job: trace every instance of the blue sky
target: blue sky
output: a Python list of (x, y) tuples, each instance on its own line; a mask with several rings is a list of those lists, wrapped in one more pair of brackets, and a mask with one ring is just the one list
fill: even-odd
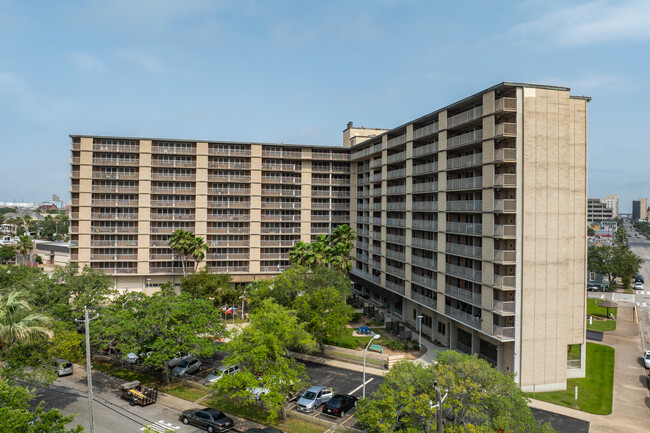
[(622, 212), (631, 211), (631, 200), (650, 196), (648, 136), (650, 91), (650, 1), (510, 1), (504, 0), (443, 2), (423, 0), (274, 1), (160, 0), (42, 1), (0, 0), (0, 119), (1, 141), (0, 200), (41, 201), (55, 193), (69, 199), (69, 134), (87, 134), (340, 145), (346, 122), (388, 129), (503, 81), (527, 82), (571, 87), (572, 94), (592, 96), (589, 106), (589, 197), (620, 194)]

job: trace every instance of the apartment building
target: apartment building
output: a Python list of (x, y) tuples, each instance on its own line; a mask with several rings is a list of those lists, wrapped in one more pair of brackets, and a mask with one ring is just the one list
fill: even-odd
[(619, 216), (619, 200), (618, 195), (606, 195), (605, 198), (605, 202), (607, 207), (611, 209), (613, 214), (613, 218), (618, 218)]
[(288, 251), (298, 240), (309, 242), (317, 234), (328, 233), (339, 224), (349, 223), (350, 192), (349, 149), (337, 147), (221, 142), (71, 135), (71, 260), (111, 274), (119, 290), (142, 290), (149, 294), (168, 280), (178, 283), (183, 274), (182, 264), (168, 246), (168, 237), (175, 229), (184, 229), (204, 238), (211, 247), (200, 267), (208, 266), (216, 272), (229, 272), (235, 282), (248, 282), (258, 278), (269, 278), (289, 266)]
[(610, 220), (614, 218), (614, 212), (612, 208), (608, 206), (606, 200), (601, 199), (597, 198), (590, 198), (587, 202), (587, 221), (588, 223), (606, 220)]
[(359, 236), (356, 245), (356, 264), (351, 276), (362, 294), (415, 327), (421, 324), (422, 333), (450, 348), (480, 356), (507, 373), (516, 373), (520, 385), (525, 391), (565, 389), (567, 378), (585, 376), (585, 299), (587, 179), (587, 98), (570, 96), (569, 88), (503, 83), (374, 137), (352, 148), (351, 221)]
[(648, 215), (648, 211), (647, 198), (641, 198), (638, 200), (634, 200), (632, 208), (632, 220), (642, 220), (647, 221)]
[(171, 232), (180, 227), (205, 238), (211, 247), (203, 264), (218, 272), (229, 272), (238, 283), (273, 276), (289, 265), (287, 252), (297, 240), (310, 241), (317, 233), (329, 233), (337, 224), (350, 223), (357, 232), (352, 277), (356, 291), (387, 310), (388, 314), (421, 327), (422, 333), (450, 348), (478, 355), (506, 373), (515, 373), (524, 391), (566, 389), (566, 378), (585, 376), (585, 342), (587, 103), (590, 98), (571, 96), (568, 88), (504, 82), (391, 130), (348, 126), (343, 133), (343, 147), (153, 139), (72, 135), (72, 178), (71, 259), (114, 275), (118, 289), (143, 289), (148, 293), (167, 280), (180, 281), (182, 266), (166, 245)]

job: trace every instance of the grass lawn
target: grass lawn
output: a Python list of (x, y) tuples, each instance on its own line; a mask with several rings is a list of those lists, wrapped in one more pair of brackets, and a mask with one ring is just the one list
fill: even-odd
[[(616, 329), (616, 321), (608, 319), (606, 320), (593, 320), (590, 326), (588, 317), (586, 320), (587, 329), (604, 332), (611, 331)], [(596, 317), (607, 319), (607, 309), (596, 305), (602, 300), (596, 299), (587, 299), (587, 314)], [(608, 311), (616, 317), (617, 315), (617, 308), (610, 308)]]
[(293, 418), (288, 418), (287, 421), (280, 423), (276, 427), (281, 430), (288, 433), (324, 433), (329, 427), (308, 423), (308, 422)]
[[(551, 403), (580, 410), (589, 413), (600, 415), (606, 415), (612, 413), (613, 377), (615, 351), (611, 347), (593, 343), (587, 343), (586, 350), (586, 377), (579, 379), (568, 379), (567, 384), (567, 390), (542, 393), (536, 393), (534, 398)], [(574, 399), (575, 386), (578, 386), (578, 400), (576, 407)], [(526, 393), (527, 397), (533, 398), (533, 393)]]
[(185, 400), (193, 402), (203, 397), (208, 394), (208, 392), (182, 384), (172, 384), (167, 386), (159, 387), (160, 390), (166, 393)]

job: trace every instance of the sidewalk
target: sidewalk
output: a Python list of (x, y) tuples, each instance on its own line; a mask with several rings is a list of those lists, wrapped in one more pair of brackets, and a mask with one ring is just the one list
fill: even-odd
[(589, 433), (647, 433), (650, 429), (650, 394), (648, 388), (648, 376), (646, 370), (639, 361), (642, 351), (642, 347), (638, 325), (634, 321), (634, 309), (630, 306), (618, 306), (617, 330), (604, 333), (603, 344), (613, 347), (615, 351), (613, 402), (612, 415), (595, 415), (536, 400), (531, 401), (530, 406), (536, 408), (584, 420), (590, 423)]

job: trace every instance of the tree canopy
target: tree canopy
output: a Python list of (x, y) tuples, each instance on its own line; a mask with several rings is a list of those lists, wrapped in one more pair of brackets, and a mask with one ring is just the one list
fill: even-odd
[(438, 383), (442, 394), (447, 396), (442, 405), (442, 415), (445, 432), (464, 433), (492, 433), (500, 430), (516, 433), (542, 433), (554, 431), (549, 425), (538, 425), (533, 417), (523, 393), (514, 381), (514, 375), (505, 375), (493, 368), (486, 362), (475, 357), (451, 351), (440, 352), (437, 364), (426, 366), (406, 361), (399, 362), (384, 377), (384, 381), (377, 392), (371, 397), (360, 401), (356, 416), (358, 423), (370, 433), (414, 432), (436, 432), (436, 413), (432, 406), (437, 402), (434, 381)]
[(618, 244), (613, 246), (606, 245), (602, 246), (594, 245), (588, 247), (588, 268), (590, 271), (597, 272), (608, 277), (611, 287), (616, 277), (621, 277), (626, 287), (630, 280), (638, 271), (644, 260), (632, 252), (627, 244)]
[(321, 234), (317, 235), (314, 242), (308, 243), (301, 241), (295, 244), (293, 248), (289, 251), (289, 257), (292, 263), (314, 269), (319, 267), (330, 266), (346, 274), (351, 270), (350, 254), (353, 248), (353, 242), (356, 238), (356, 233), (347, 225), (340, 225), (329, 235)]
[(225, 305), (231, 305), (241, 297), (241, 293), (232, 287), (231, 283), (232, 279), (229, 274), (215, 274), (211, 273), (209, 267), (197, 272), (189, 275), (183, 278), (181, 282), (181, 291), (195, 298), (211, 300), (216, 307), (221, 307)]

